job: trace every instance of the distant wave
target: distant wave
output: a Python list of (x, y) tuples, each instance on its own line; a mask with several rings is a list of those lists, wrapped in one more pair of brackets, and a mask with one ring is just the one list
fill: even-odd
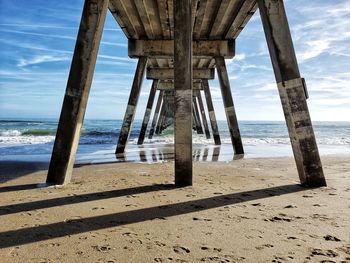
[[(1, 146), (28, 144), (49, 144), (54, 142), (56, 130), (52, 129), (40, 128), (34, 129), (16, 129), (0, 130), (0, 140)], [(115, 144), (119, 135), (119, 130), (103, 130), (91, 129), (89, 130), (83, 130), (80, 140), (80, 144), (90, 145)], [(267, 145), (271, 144), (278, 145), (283, 145), (290, 144), (290, 139), (287, 137), (279, 136), (273, 137), (249, 134), (251, 135), (242, 138), (244, 145)], [(350, 136), (347, 136), (343, 134), (336, 136), (318, 136), (316, 141), (320, 144), (327, 145), (350, 145)], [(170, 144), (174, 143), (173, 129), (171, 126), (170, 129), (165, 130), (163, 136), (156, 136), (151, 140), (146, 139), (144, 143), (161, 143)], [(198, 135), (194, 133), (193, 136), (193, 143), (198, 144), (213, 144), (213, 139), (208, 140), (202, 135)], [(223, 144), (230, 144), (231, 140), (228, 132), (221, 132), (221, 140)], [(130, 135), (131, 143), (136, 144), (139, 132), (139, 129), (134, 129)]]
[(25, 131), (24, 132), (23, 130), (22, 135), (29, 135), (38, 136), (51, 135), (55, 135), (56, 131), (55, 130), (43, 129), (30, 129)]

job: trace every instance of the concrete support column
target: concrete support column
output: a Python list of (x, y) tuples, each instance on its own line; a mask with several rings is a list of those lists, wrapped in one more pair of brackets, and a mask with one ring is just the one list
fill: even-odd
[(193, 120), (195, 121), (197, 134), (204, 134), (203, 130), (202, 123), (200, 116), (199, 109), (198, 110), (198, 105), (197, 101), (196, 96), (193, 96), (193, 106), (195, 119)]
[(221, 145), (221, 141), (218, 127), (215, 113), (212, 100), (211, 93), (209, 87), (209, 85), (208, 80), (202, 80), (202, 83), (206, 99), (208, 111), (208, 113), (211, 125), (214, 141), (216, 145)]
[(144, 141), (145, 136), (147, 129), (148, 123), (150, 119), (151, 113), (153, 106), (155, 96), (159, 81), (158, 80), (154, 80), (151, 88), (150, 93), (145, 112), (144, 117), (141, 128), (140, 133), (138, 140), (138, 145), (142, 145)]
[(70, 182), (80, 135), (91, 85), (97, 56), (108, 6), (108, 0), (85, 0), (81, 21), (73, 57), (64, 99), (60, 117), (46, 182), (49, 184), (58, 184), (56, 185), (66, 184)]
[(227, 71), (225, 61), (223, 57), (216, 57), (215, 59), (218, 76), (225, 109), (228, 125), (233, 146), (235, 154), (244, 154), (244, 151), (240, 133), (237, 119), (233, 101), (229, 80)]
[(310, 117), (305, 94), (306, 88), (304, 82), (301, 78), (295, 53), (285, 10), (284, 5), (282, 0), (257, 0), (273, 67), (278, 88), (290, 137), (297, 168), (301, 184), (309, 186), (326, 186), (326, 181), (324, 176), (321, 162)]
[(165, 94), (164, 92), (162, 102), (162, 106), (160, 112), (157, 124), (155, 132), (156, 135), (159, 135), (161, 132), (161, 127), (165, 117), (166, 103), (165, 98)]
[(147, 64), (147, 57), (140, 57), (137, 66), (133, 82), (127, 107), (124, 118), (117, 145), (116, 154), (120, 154), (124, 153), (128, 140), (132, 126), (133, 121), (135, 116), (136, 110), (137, 105), (144, 77)]
[(198, 102), (200, 113), (201, 113), (202, 121), (205, 133), (207, 139), (210, 139), (210, 135), (209, 128), (208, 124), (204, 107), (203, 101), (201, 96), (201, 92), (198, 90), (197, 92), (196, 90), (196, 95)]
[(153, 118), (152, 125), (149, 134), (149, 139), (152, 139), (154, 134), (157, 123), (158, 122), (159, 112), (160, 111), (163, 98), (163, 93), (165, 92), (161, 90), (159, 93), (157, 102), (154, 115)]
[(193, 71), (192, 66), (192, 0), (174, 0), (174, 78), (175, 100), (175, 182), (176, 186), (185, 186), (192, 185), (192, 108), (192, 87), (193, 83), (192, 78)]

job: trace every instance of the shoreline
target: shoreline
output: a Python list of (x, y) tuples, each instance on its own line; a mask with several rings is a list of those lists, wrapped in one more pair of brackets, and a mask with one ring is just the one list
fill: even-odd
[[(276, 158), (242, 159), (229, 162), (194, 162), (194, 183), (192, 187), (174, 188), (173, 162), (166, 162), (153, 164), (131, 163), (84, 165), (74, 169), (71, 183), (63, 187), (37, 187), (45, 181), (46, 170), (39, 166), (39, 171), (30, 170), (0, 185), (0, 215), (3, 222), (0, 226), (0, 254), (5, 262), (98, 262), (255, 262), (257, 257), (262, 262), (318, 262), (325, 260), (337, 262), (350, 260), (350, 240), (346, 233), (350, 233), (350, 214), (348, 204), (350, 200), (350, 170), (349, 155), (321, 156), (329, 187), (315, 188), (300, 187), (293, 158)], [(17, 172), (22, 171), (19, 165)]]
[[(102, 147), (98, 147), (89, 145), (86, 147), (85, 145), (79, 146), (76, 158), (76, 164), (90, 163), (131, 162), (151, 163), (161, 161), (170, 161), (174, 159), (174, 145), (163, 143), (150, 143), (140, 146), (129, 142), (124, 157), (116, 158), (114, 153), (115, 149), (115, 145), (106, 145)], [(193, 155), (195, 161), (228, 161), (235, 160), (237, 156), (234, 155), (231, 144), (226, 143), (219, 146), (212, 144), (193, 144)], [(259, 145), (246, 145), (244, 159), (267, 158), (292, 157), (293, 155), (291, 146), (288, 144), (264, 144)], [(42, 162), (49, 162), (51, 157), (51, 146), (42, 153), (34, 150), (42, 154), (33, 154), (33, 151), (23, 154), (5, 154), (5, 150), (0, 156), (0, 161), (19, 161)], [(347, 145), (319, 145), (319, 151), (321, 156), (337, 154), (344, 155), (350, 155), (350, 147)], [(44, 145), (41, 147), (48, 147)]]
[[(4, 183), (13, 179), (17, 177), (21, 174), (26, 175), (42, 171), (47, 171), (49, 167), (50, 161), (30, 160), (0, 160), (0, 184)], [(152, 165), (163, 164), (172, 164), (174, 160), (173, 158), (169, 158), (162, 160), (154, 161), (132, 160), (128, 160), (124, 158), (120, 158), (119, 160), (101, 160), (101, 159), (80, 161), (76, 161), (74, 165), (74, 170), (81, 167), (90, 166), (108, 165), (121, 164), (129, 165), (136, 164)], [(228, 160), (204, 160), (198, 159), (195, 155), (193, 158), (193, 164), (198, 163), (209, 164), (227, 164), (234, 163), (240, 160), (252, 161), (256, 160), (257, 161), (286, 160), (290, 160), (294, 163), (294, 156), (279, 156), (271, 157), (267, 156), (246, 158), (244, 155), (235, 155), (232, 159)], [(345, 153), (343, 154), (335, 153), (337, 154), (327, 154), (321, 155), (321, 162), (326, 159), (350, 159), (350, 154)]]

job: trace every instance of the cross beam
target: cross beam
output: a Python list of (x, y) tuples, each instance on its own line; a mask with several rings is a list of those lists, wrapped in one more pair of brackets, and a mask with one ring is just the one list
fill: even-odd
[[(151, 58), (174, 58), (174, 40), (138, 40), (130, 39), (128, 42), (128, 55), (132, 58), (136, 58), (141, 56), (145, 56)], [(192, 42), (193, 57), (200, 58), (212, 58), (218, 56), (223, 57), (227, 59), (232, 59), (235, 55), (235, 40), (198, 40)]]
[[(156, 79), (161, 80), (173, 80), (174, 78), (174, 69), (172, 68), (148, 68), (146, 74), (146, 78), (152, 80)], [(193, 79), (205, 79), (210, 80), (215, 78), (215, 73), (214, 69), (193, 69)]]
[[(159, 90), (174, 90), (174, 83), (172, 82), (160, 82), (157, 88)], [(193, 82), (193, 90), (203, 90), (202, 83), (200, 82)]]

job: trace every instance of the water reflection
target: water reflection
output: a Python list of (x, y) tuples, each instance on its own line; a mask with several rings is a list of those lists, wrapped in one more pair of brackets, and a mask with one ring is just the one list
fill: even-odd
[[(78, 159), (76, 164), (84, 164), (120, 162), (132, 162), (153, 163), (170, 161), (174, 160), (174, 144), (165, 144), (157, 145), (149, 143), (140, 146), (132, 144), (128, 145), (125, 154), (114, 154), (114, 147), (109, 150), (100, 151)], [(205, 145), (193, 144), (193, 161), (204, 162), (208, 162), (229, 161), (241, 159), (247, 156), (241, 155), (234, 155), (232, 145), (221, 145), (219, 146), (212, 144)]]
[[(174, 155), (174, 145), (159, 145), (151, 147), (143, 145), (143, 146), (130, 147), (128, 151), (124, 154), (118, 154), (115, 159), (119, 162), (129, 162), (127, 161), (142, 162), (152, 163), (154, 162), (173, 161), (175, 156)], [(228, 161), (229, 160), (235, 160), (243, 158), (244, 155), (235, 155), (231, 152), (225, 151), (225, 154), (221, 154), (221, 146), (214, 145), (210, 145), (202, 146), (197, 145), (193, 147), (193, 152), (192, 156), (194, 161), (215, 162), (222, 160)]]

